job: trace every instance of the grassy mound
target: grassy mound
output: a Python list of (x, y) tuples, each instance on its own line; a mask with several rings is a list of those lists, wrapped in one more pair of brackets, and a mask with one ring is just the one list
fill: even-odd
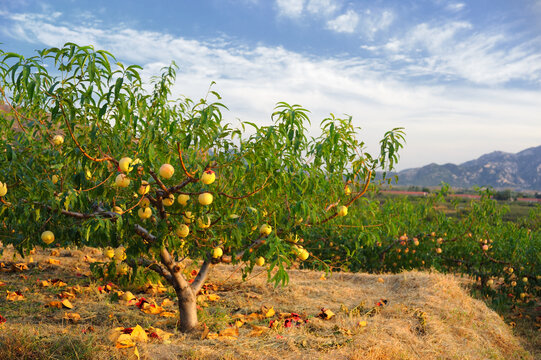
[[(27, 271), (12, 270), (11, 264), (23, 262), (13, 258), (12, 249), (7, 249), (0, 261), (4, 263), (0, 278), (2, 292), (19, 290), (25, 299), (11, 302), (4, 295), (0, 299), (0, 313), (7, 321), (0, 326), (0, 359), (102, 359), (134, 357), (133, 348), (117, 349), (109, 337), (114, 327), (153, 326), (174, 334), (166, 341), (152, 341), (136, 343), (141, 359), (429, 359), (534, 359), (500, 317), (481, 301), (472, 298), (461, 284), (462, 280), (453, 276), (420, 272), (407, 272), (395, 275), (378, 275), (335, 273), (327, 279), (319, 272), (291, 270), (290, 284), (284, 288), (275, 288), (266, 283), (266, 273), (261, 267), (242, 283), (238, 268), (221, 264), (212, 269), (211, 285), (200, 301), (200, 320), (206, 325), (194, 333), (182, 334), (175, 331), (176, 319), (143, 312), (134, 305), (128, 306), (113, 292), (99, 292), (98, 287), (104, 284), (87, 276), (89, 261), (105, 259), (94, 250), (77, 251), (63, 250), (51, 257), (49, 251), (38, 251)], [(68, 287), (79, 284), (84, 290), (71, 299), (74, 309), (58, 309), (47, 305)], [(141, 294), (142, 289), (129, 288), (137, 298), (143, 297), (158, 304), (171, 295), (170, 291)], [(64, 288), (42, 287), (40, 280), (58, 278), (66, 284)], [(233, 323), (245, 322), (233, 336), (225, 336)], [(81, 319), (75, 322), (65, 319), (67, 312), (77, 312)], [(60, 264), (50, 263), (49, 259), (58, 260)], [(173, 304), (168, 311), (175, 312)]]

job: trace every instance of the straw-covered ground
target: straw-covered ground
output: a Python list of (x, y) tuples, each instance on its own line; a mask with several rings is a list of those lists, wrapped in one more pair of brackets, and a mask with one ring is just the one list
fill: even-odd
[[(123, 288), (89, 277), (89, 262), (106, 260), (96, 249), (74, 250), (62, 249), (56, 253), (38, 250), (26, 270), (23, 265), (28, 259), (13, 256), (13, 249), (6, 248), (0, 260), (0, 359), (111, 359), (138, 358), (144, 359), (529, 359), (539, 356), (539, 331), (533, 329), (527, 339), (515, 336), (511, 327), (481, 301), (473, 299), (465, 287), (468, 281), (449, 275), (421, 272), (408, 272), (392, 275), (379, 275), (335, 273), (326, 278), (321, 272), (291, 270), (289, 286), (275, 288), (267, 283), (263, 268), (258, 269), (242, 283), (239, 269), (232, 266), (220, 265), (213, 268), (209, 286), (199, 298), (201, 328), (187, 335), (175, 331), (176, 317), (168, 317), (177, 310), (170, 289), (153, 286)], [(124, 291), (131, 291), (136, 300), (127, 301)], [(58, 303), (67, 298), (72, 309)], [(139, 324), (145, 332), (133, 329)]]

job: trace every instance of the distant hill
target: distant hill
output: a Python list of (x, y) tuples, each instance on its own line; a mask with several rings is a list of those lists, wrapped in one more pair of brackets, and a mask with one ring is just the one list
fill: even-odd
[(528, 190), (541, 191), (541, 146), (526, 149), (515, 154), (496, 151), (459, 165), (449, 164), (440, 165), (433, 163), (420, 168), (408, 169), (398, 172), (398, 185), (433, 186), (440, 186), (442, 182), (448, 183), (451, 187), (470, 188), (476, 186), (490, 186), (497, 189)]

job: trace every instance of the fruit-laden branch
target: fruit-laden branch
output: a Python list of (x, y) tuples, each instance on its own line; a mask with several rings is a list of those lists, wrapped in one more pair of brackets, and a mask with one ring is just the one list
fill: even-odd
[(177, 147), (179, 158), (181, 165), (182, 168), (187, 177), (193, 179), (195, 174), (191, 174), (188, 172), (183, 160), (182, 155), (180, 144), (181, 143), (177, 142)]
[(379, 257), (382, 262), (383, 260), (384, 262), (386, 253), (390, 251), (393, 247), (400, 243), (400, 241), (401, 240), (397, 239), (392, 242), (384, 249), (380, 252)]
[[(352, 203), (365, 194), (368, 189), (369, 185), (371, 181), (372, 170), (369, 170), (366, 182), (365, 183), (362, 191), (357, 194), (344, 205), (344, 206), (349, 207)], [(319, 222), (314, 225), (320, 225), (325, 223), (333, 219), (338, 216), (338, 212), (335, 212), (327, 218), (326, 218)], [(306, 224), (307, 226), (311, 226), (310, 224)], [(328, 209), (332, 208), (332, 206), (328, 208)]]
[(165, 219), (167, 216), (164, 205), (163, 204), (163, 194), (157, 192), (157, 198), (155, 198), (147, 194), (146, 196), (155, 207), (158, 211), (160, 218)]
[[(238, 252), (235, 256), (235, 260), (241, 260), (244, 255), (246, 251), (248, 251), (256, 249), (264, 244), (265, 244), (266, 238), (267, 237), (260, 236), (260, 237), (253, 241), (251, 245), (242, 251)], [(232, 259), (233, 258), (224, 256), (223, 258), (222, 256), (222, 261), (226, 263), (231, 263)]]
[(494, 263), (506, 265), (512, 265), (512, 263), (503, 261), (501, 260), (495, 259), (490, 256), (485, 252), (483, 250), (483, 255), (490, 261)]
[(140, 204), (145, 197), (146, 196), (141, 196), (137, 202), (138, 203), (136, 203), (132, 206), (123, 211), (123, 213), (128, 213)]
[(366, 193), (368, 189), (370, 182), (371, 182), (372, 170), (369, 170), (365, 184), (362, 191), (353, 197), (345, 206), (348, 207), (355, 201)]
[(237, 197), (229, 195), (223, 192), (219, 192), (218, 194), (224, 196), (228, 198), (237, 200), (241, 199), (246, 198), (253, 195), (262, 190), (267, 186), (267, 181), (270, 179), (271, 175), (270, 173), (268, 176), (261, 187), (245, 195)]

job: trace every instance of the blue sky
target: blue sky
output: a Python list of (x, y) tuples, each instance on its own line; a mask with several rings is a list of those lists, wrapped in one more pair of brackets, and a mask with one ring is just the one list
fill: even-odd
[(152, 1), (0, 0), (0, 48), (30, 56), (37, 49), (73, 42), (111, 51), (122, 63), (142, 65), (147, 79), (173, 60), (180, 66), (175, 93), (197, 98), (204, 96), (212, 80), (229, 109), (225, 119), (234, 122), (238, 119), (268, 124), (274, 105), (279, 101), (300, 104), (309, 109), (315, 126), (330, 113), (352, 115), (370, 151), (377, 151), (377, 142), (386, 130), (401, 126), (406, 128), (408, 142), (401, 156), (400, 169), (425, 165), (429, 163), (460, 163), (495, 150), (516, 152), (528, 147), (541, 145), (541, 0), (487, 1), (425, 0), (362, 1), (330, 0), (204, 0)]

